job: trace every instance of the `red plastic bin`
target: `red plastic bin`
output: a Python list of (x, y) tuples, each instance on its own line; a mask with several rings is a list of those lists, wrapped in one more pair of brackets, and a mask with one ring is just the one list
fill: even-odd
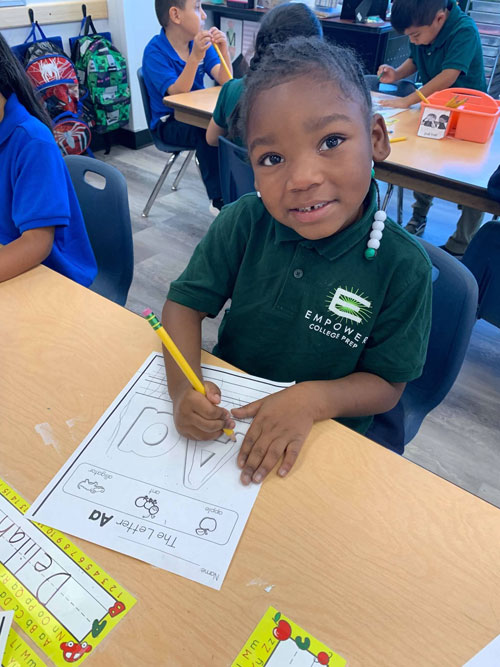
[[(462, 88), (448, 88), (429, 95), (427, 104), (422, 101), (421, 108), (420, 122), (425, 109), (430, 108), (451, 111), (450, 121), (448, 123), (445, 136), (453, 136), (458, 139), (480, 143), (486, 143), (492, 135), (497, 123), (500, 112), (500, 101), (483, 92), (475, 90)], [(467, 98), (463, 105), (455, 109), (451, 109), (445, 105), (452, 99), (455, 94), (460, 98)]]

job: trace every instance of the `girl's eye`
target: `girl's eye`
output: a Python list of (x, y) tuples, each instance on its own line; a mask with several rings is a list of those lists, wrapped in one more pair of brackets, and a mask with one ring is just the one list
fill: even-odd
[(282, 157), (276, 154), (271, 154), (264, 156), (258, 163), (264, 166), (273, 166), (279, 164), (283, 161)]
[(336, 135), (331, 135), (326, 138), (323, 142), (320, 147), (320, 151), (324, 151), (332, 149), (338, 147), (345, 140), (341, 137)]

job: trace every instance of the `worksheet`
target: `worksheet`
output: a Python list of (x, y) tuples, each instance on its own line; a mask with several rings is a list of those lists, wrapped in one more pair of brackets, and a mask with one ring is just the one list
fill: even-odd
[[(32, 505), (30, 517), (80, 537), (142, 560), (215, 589), (220, 588), (260, 487), (254, 484), (246, 487), (241, 484), (236, 459), (250, 420), (236, 421), (235, 442), (223, 434), (217, 441), (194, 441), (180, 436), (174, 425), (172, 403), (168, 393), (162, 354), (153, 353), (115, 400), (66, 464)], [(204, 379), (214, 381), (221, 388), (222, 404), (228, 410), (255, 401), (288, 386), (236, 372), (205, 365), (203, 369)]]
[(273, 607), (269, 607), (241, 651), (233, 662), (231, 667), (245, 667), (252, 665), (271, 667), (345, 667), (347, 661)]
[(494, 639), (476, 655), (462, 667), (498, 667), (500, 664), (500, 636), (498, 636)]
[[(91, 655), (98, 645), (126, 615), (135, 603), (135, 599), (108, 574), (58, 530), (30, 521), (25, 516), (30, 505), (4, 481), (0, 478), (0, 610), (14, 611), (14, 620), (37, 647), (42, 651), (59, 667), (71, 663), (79, 664)], [(28, 664), (32, 667), (43, 664), (35, 655), (27, 661), (23, 641), (11, 630), (7, 647), (6, 667)], [(21, 661), (16, 658), (23, 656)]]
[(6, 612), (0, 612), (0, 663), (2, 663), (4, 658), (5, 650), (13, 618), (13, 611)]
[(381, 105), (374, 101), (373, 100), (372, 108), (373, 112), (381, 115), (386, 120), (398, 114), (409, 109), (403, 108), (396, 108), (386, 107)]

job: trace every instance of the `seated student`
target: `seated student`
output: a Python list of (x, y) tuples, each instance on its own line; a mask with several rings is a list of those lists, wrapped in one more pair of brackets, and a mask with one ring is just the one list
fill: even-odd
[[(486, 91), (486, 84), (481, 44), (478, 30), (472, 18), (466, 15), (454, 0), (395, 0), (392, 6), (391, 23), (397, 31), (410, 37), (410, 56), (397, 69), (385, 64), (380, 66), (378, 72), (382, 83), (392, 83), (418, 72), (423, 84), (421, 91), (427, 97), (437, 91), (452, 87), (458, 87)], [(483, 221), (483, 212), (463, 206), (456, 230), (442, 248), (452, 255), (460, 258)], [(406, 230), (413, 234), (422, 235), (426, 225), (428, 212), (433, 202), (433, 196), (414, 192), (413, 216), (406, 225)], [(404, 97), (381, 101), (381, 105), (406, 108), (421, 101), (416, 92)]]
[(204, 88), (203, 79), (205, 72), (221, 85), (229, 79), (212, 44), (217, 44), (227, 65), (231, 70), (231, 63), (224, 34), (215, 28), (202, 30), (202, 24), (206, 17), (199, 0), (155, 0), (156, 14), (162, 27), (159, 35), (153, 37), (146, 47), (143, 56), (143, 75), (150, 99), (152, 119), (150, 130), (158, 133), (164, 142), (195, 149), (201, 173), (211, 204), (211, 210), (216, 214), (222, 206), (218, 167), (218, 152), (206, 143), (204, 130), (175, 120), (172, 108), (165, 106), (162, 99), (166, 96)]
[[(371, 100), (360, 66), (351, 52), (316, 38), (297, 37), (271, 46), (256, 70), (248, 74), (239, 118), (254, 172), (257, 193), (248, 194), (223, 209), (197, 247), (187, 268), (171, 285), (163, 312), (164, 325), (200, 378), (201, 320), (216, 316), (229, 298), (231, 305), (220, 328), (214, 354), (248, 373), (297, 384), (259, 401), (232, 411), (233, 418), (254, 418), (237, 457), (243, 483), (260, 482), (283, 455), (277, 474), (284, 477), (293, 465), (314, 422), (334, 418), (364, 434), (374, 414), (387, 411), (397, 403), (407, 382), (420, 376), (425, 361), (431, 317), (431, 264), (421, 245), (380, 211), (378, 187), (373, 179), (372, 160), (383, 161), (390, 151), (386, 125), (379, 114), (372, 115)], [(206, 381), (207, 396), (195, 392), (167, 353), (165, 362), (176, 427), (181, 434), (199, 440), (213, 440), (235, 425), (227, 411), (219, 406), (221, 389)]]
[[(292, 3), (288, 2), (275, 7), (265, 14), (261, 22), (255, 41), (255, 52), (250, 64), (250, 70), (255, 70), (270, 44), (283, 42), (291, 37), (301, 35), (305, 37), (314, 36), (322, 37), (322, 30), (320, 22), (312, 10), (303, 3)], [(206, 135), (207, 143), (213, 146), (217, 146), (219, 136), (227, 136), (231, 120), (231, 131), (237, 119), (231, 117), (243, 92), (245, 79), (232, 79), (225, 83), (220, 92), (214, 112), (209, 124)], [(231, 132), (230, 139), (241, 146), (241, 140)]]
[(65, 164), (51, 131), (51, 121), (38, 102), (27, 76), (1, 34), (0, 36), (0, 269), (0, 282), (12, 278), (42, 263), (85, 286), (91, 285), (96, 275), (97, 267), (77, 199)]

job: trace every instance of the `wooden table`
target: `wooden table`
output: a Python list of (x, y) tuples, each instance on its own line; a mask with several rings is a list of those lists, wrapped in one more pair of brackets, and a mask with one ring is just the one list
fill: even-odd
[[(489, 178), (500, 163), (500, 125), (498, 125), (492, 139), (485, 144), (481, 144), (449, 138), (441, 140), (426, 139), (417, 136), (419, 109), (411, 109), (396, 116), (397, 120), (394, 136), (407, 136), (407, 141), (391, 144), (391, 154), (384, 162), (376, 164), (376, 178), (382, 181), (435, 196), (448, 201), (473, 207), (500, 216), (500, 203), (495, 201), (488, 196), (486, 189)], [(174, 109), (175, 116), (178, 120), (198, 127), (207, 128), (217, 101), (220, 87), (216, 86), (202, 90), (170, 96), (164, 100)]]
[[(315, 426), (294, 471), (286, 481), (273, 476), (264, 483), (220, 592), (216, 591), (99, 546), (76, 540), (83, 550), (139, 599), (136, 605), (88, 661), (89, 666), (228, 667), (267, 608), (273, 605), (346, 658), (350, 667), (459, 667), (500, 632), (500, 510), (330, 420)], [(152, 350), (159, 350), (159, 341), (149, 325), (137, 316), (41, 266), (0, 286), (0, 475), (32, 503)], [(51, 426), (57, 447), (46, 446), (34, 428), (45, 421)]]

